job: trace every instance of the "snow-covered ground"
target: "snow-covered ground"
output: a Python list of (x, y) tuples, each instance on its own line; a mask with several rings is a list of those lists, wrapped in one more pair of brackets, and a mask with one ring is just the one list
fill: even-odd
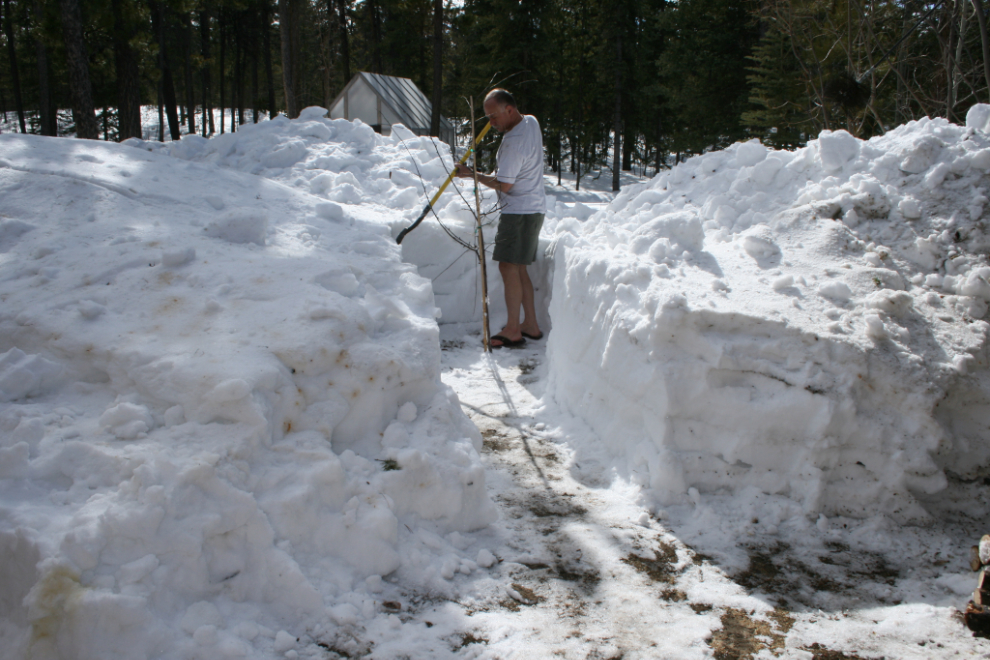
[[(478, 270), (475, 255), (448, 235), (474, 242), (473, 191), (461, 181), (400, 247), (392, 239), (417, 216), (452, 164), (446, 147), (398, 128), (390, 138), (311, 109), (210, 139), (114, 144), (14, 135), (0, 137), (0, 568), (0, 658), (432, 657), (915, 657), (988, 655), (990, 645), (969, 635), (957, 616), (975, 585), (967, 549), (987, 528), (987, 305), (990, 295), (984, 220), (990, 181), (988, 107), (976, 106), (966, 128), (924, 119), (867, 142), (830, 132), (797, 152), (773, 152), (752, 141), (693, 159), (647, 182), (624, 176), (623, 192), (613, 200), (608, 172), (560, 187), (549, 172), (544, 249), (533, 270), (546, 340), (489, 356), (480, 352)], [(497, 270), (489, 267), (493, 330), (504, 321)]]

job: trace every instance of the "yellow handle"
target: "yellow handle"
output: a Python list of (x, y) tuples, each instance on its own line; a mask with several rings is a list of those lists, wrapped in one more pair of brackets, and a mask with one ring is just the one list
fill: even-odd
[[(465, 154), (461, 158), (458, 164), (463, 164), (472, 153), (474, 149), (480, 142), (491, 128), (491, 124), (489, 122), (480, 132), (476, 138), (473, 147), (467, 150)], [(430, 201), (429, 206), (434, 205), (445, 189), (453, 179), (457, 171), (456, 165), (433, 198)]]
[[(418, 226), (424, 219), (445, 189), (455, 176), (457, 169), (456, 164), (446, 180), (434, 196), (426, 206), (421, 214), (414, 223), (400, 232), (395, 241), (400, 244), (406, 235)], [(473, 145), (461, 158), (459, 163), (464, 163), (477, 145), (487, 133), (492, 126), (489, 122), (477, 136)]]

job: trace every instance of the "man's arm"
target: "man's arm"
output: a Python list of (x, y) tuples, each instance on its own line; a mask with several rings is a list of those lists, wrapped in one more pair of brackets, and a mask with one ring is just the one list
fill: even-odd
[[(512, 188), (514, 184), (500, 181), (493, 175), (478, 173), (478, 180), (481, 184), (498, 191), (507, 193)], [(462, 163), (457, 164), (456, 176), (459, 178), (474, 178), (474, 170)]]

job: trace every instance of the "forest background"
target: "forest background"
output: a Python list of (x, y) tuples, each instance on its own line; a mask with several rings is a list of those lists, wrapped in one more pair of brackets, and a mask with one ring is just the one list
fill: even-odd
[(358, 70), (411, 78), (446, 117), (468, 117), (467, 98), (473, 97), (478, 116), (484, 93), (495, 84), (513, 90), (524, 113), (537, 115), (543, 127), (547, 161), (554, 171), (586, 172), (610, 168), (616, 190), (620, 168), (648, 175), (694, 154), (755, 137), (774, 147), (799, 147), (825, 129), (844, 129), (864, 139), (915, 118), (941, 116), (957, 122), (973, 103), (990, 101), (990, 56), (983, 0), (480, 0), (1, 0), (0, 111), (15, 114), (17, 131), (118, 140), (141, 136), (141, 105), (159, 107), (159, 140), (194, 132), (208, 137), (283, 111), (293, 118), (307, 105), (328, 106)]

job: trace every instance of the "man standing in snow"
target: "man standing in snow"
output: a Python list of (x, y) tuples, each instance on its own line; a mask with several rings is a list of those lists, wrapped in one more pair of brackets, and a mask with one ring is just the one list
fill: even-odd
[[(541, 129), (535, 117), (521, 114), (512, 95), (504, 89), (494, 89), (487, 94), (484, 103), (485, 113), (492, 127), (504, 135), (496, 157), (497, 168), (494, 174), (478, 174), (478, 181), (498, 192), (500, 216), (492, 260), (497, 261), (503, 282), (508, 320), (502, 330), (492, 337), (492, 348), (523, 346), (526, 338), (541, 339), (543, 335), (539, 328), (536, 317), (533, 286), (526, 267), (535, 260), (540, 233), (546, 209), (543, 175), (543, 150)], [(457, 164), (456, 175), (462, 178), (474, 178), (474, 170), (463, 164)], [(524, 314), (520, 322), (520, 307)]]

